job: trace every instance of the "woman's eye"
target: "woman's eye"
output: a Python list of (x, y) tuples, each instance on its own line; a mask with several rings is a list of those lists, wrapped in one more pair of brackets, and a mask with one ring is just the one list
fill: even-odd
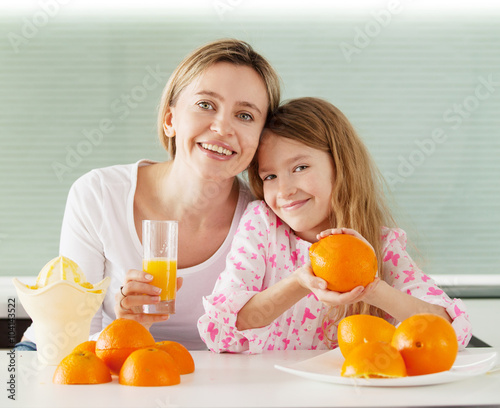
[(295, 169), (296, 172), (299, 172), (304, 170), (308, 168), (308, 166), (304, 165), (300, 165), (302, 166), (297, 166)]
[(247, 113), (242, 113), (238, 115), (239, 117), (245, 121), (249, 121), (253, 120), (253, 119), (252, 115), (251, 115)]
[(272, 174), (270, 175), (265, 176), (261, 179), (264, 181), (268, 180), (272, 180), (272, 179), (276, 178), (276, 176)]
[(213, 109), (212, 105), (208, 102), (202, 101), (203, 102), (198, 102), (197, 105), (201, 108), (206, 110)]

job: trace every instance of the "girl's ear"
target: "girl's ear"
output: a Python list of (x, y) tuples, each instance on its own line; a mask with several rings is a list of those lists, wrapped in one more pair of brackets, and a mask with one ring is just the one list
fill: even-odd
[(172, 119), (172, 112), (170, 107), (165, 115), (165, 116), (163, 124), (163, 128), (164, 132), (167, 137), (174, 137), (176, 134)]

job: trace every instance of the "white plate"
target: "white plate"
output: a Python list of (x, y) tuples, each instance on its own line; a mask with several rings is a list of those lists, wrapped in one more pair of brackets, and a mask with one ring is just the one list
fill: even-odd
[(495, 364), (497, 357), (497, 352), (487, 349), (469, 349), (459, 352), (455, 362), (451, 370), (444, 372), (426, 375), (397, 378), (367, 379), (342, 377), (340, 373), (344, 358), (341, 353), (339, 348), (304, 361), (286, 366), (275, 365), (276, 369), (312, 380), (347, 385), (382, 387), (397, 387), (431, 385), (452, 382), (483, 374), (492, 368)]

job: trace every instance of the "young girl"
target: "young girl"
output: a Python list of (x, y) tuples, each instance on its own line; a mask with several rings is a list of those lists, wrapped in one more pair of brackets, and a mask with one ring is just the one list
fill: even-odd
[[(395, 324), (416, 313), (433, 313), (445, 317), (454, 326), (461, 349), (466, 346), (471, 336), (471, 328), (462, 300), (451, 300), (435, 283), (416, 266), (406, 251), (406, 235), (401, 229), (386, 227), (394, 223), (384, 202), (379, 174), (372, 163), (366, 148), (345, 116), (330, 103), (316, 98), (300, 98), (289, 102), (277, 110), (266, 126), (256, 155), (249, 169), (249, 180), (255, 196), (266, 201), (255, 201), (249, 204), (242, 218), (227, 259), (225, 271), (221, 274), (211, 296), (204, 298), (205, 313), (198, 322), (199, 333), (211, 350), (218, 352), (243, 352), (259, 353), (266, 350), (305, 349), (325, 349), (337, 347), (337, 326), (343, 316), (360, 313), (378, 315)], [(313, 275), (309, 262), (308, 251), (311, 243), (328, 234), (350, 234), (369, 241), (377, 254), (379, 269), (377, 279), (365, 288), (359, 286), (346, 294), (327, 290), (325, 281)]]

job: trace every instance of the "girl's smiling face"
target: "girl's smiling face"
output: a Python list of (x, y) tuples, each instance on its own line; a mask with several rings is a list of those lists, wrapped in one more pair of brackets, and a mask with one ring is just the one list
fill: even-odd
[(315, 242), (317, 233), (331, 227), (329, 219), (332, 209), (331, 196), (335, 178), (333, 161), (330, 153), (313, 148), (297, 141), (276, 135), (269, 130), (265, 130), (257, 154), (259, 176), (263, 181), (264, 199), (274, 212), (294, 230), (297, 236), (309, 242)]
[(267, 114), (269, 103), (265, 83), (254, 69), (246, 66), (239, 66), (229, 63), (217, 63), (207, 69), (183, 90), (175, 104), (167, 115), (164, 126), (165, 133), (170, 137), (175, 136), (177, 148), (175, 162), (181, 162), (200, 177), (213, 180), (224, 180), (235, 176), (247, 167), (255, 153)]

